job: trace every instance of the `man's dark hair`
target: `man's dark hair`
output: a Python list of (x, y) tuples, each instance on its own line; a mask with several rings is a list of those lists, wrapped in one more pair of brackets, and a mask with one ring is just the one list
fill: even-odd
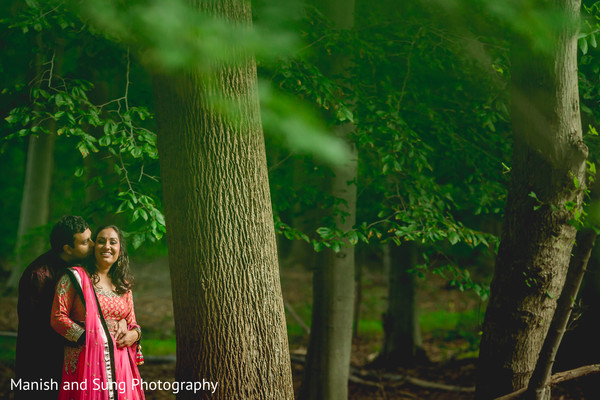
[(79, 216), (63, 216), (53, 227), (50, 237), (51, 248), (59, 254), (63, 252), (64, 245), (68, 245), (74, 248), (74, 235), (83, 232), (89, 228), (85, 220)]

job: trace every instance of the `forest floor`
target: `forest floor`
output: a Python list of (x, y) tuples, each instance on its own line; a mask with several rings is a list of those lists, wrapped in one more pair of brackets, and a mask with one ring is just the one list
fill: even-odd
[[(476, 351), (482, 314), (480, 300), (472, 293), (464, 293), (449, 287), (444, 279), (434, 275), (420, 282), (418, 295), (423, 333), (423, 347), (427, 356), (420, 365), (383, 372), (369, 367), (381, 346), (382, 336), (380, 317), (385, 308), (385, 276), (381, 271), (363, 271), (361, 313), (357, 336), (353, 342), (352, 363), (355, 379), (349, 383), (349, 399), (356, 400), (420, 399), (427, 400), (472, 400), (476, 371)], [(139, 368), (144, 381), (174, 381), (175, 364), (169, 359), (174, 358), (174, 328), (170, 285), (167, 261), (164, 257), (153, 261), (134, 265), (136, 284), (134, 289), (137, 320), (144, 329), (144, 351), (148, 361)], [(310, 324), (311, 283), (312, 273), (301, 267), (286, 267), (280, 270), (284, 299), (303, 323)], [(13, 376), (14, 338), (0, 338), (0, 399), (12, 399), (9, 379)], [(288, 309), (287, 316), (290, 348), (294, 361), (305, 355), (308, 337), (297, 319), (292, 317)], [(0, 332), (16, 332), (16, 296), (0, 296)], [(576, 382), (553, 389), (553, 400), (579, 400), (584, 398)], [(164, 400), (175, 398), (169, 391), (150, 390), (145, 393), (148, 400)], [(296, 360), (292, 365), (294, 384), (297, 393), (302, 377), (302, 364)], [(393, 380), (383, 373), (409, 378)], [(434, 389), (433, 385), (447, 385), (445, 389)]]

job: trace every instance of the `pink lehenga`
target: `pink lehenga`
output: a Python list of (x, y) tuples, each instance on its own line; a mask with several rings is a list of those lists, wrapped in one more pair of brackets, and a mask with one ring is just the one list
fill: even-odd
[[(137, 365), (137, 344), (119, 349), (116, 345), (115, 335), (117, 322), (121, 319), (126, 319), (129, 330), (140, 326), (136, 324), (131, 291), (122, 295), (100, 291), (96, 293), (90, 278), (83, 267), (72, 267), (58, 282), (52, 310), (51, 323), (54, 329), (74, 345), (65, 347), (65, 355), (61, 385), (58, 400), (145, 400)], [(85, 344), (77, 346), (77, 341), (85, 330)]]

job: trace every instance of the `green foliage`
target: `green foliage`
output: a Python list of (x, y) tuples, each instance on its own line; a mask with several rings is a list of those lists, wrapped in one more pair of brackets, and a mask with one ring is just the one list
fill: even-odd
[[(157, 164), (156, 135), (151, 129), (152, 113), (144, 106), (132, 105), (129, 92), (130, 80), (130, 66), (129, 55), (121, 52), (119, 56), (127, 60), (122, 73), (126, 78), (123, 96), (98, 104), (91, 101), (89, 95), (94, 89), (94, 84), (87, 80), (63, 75), (59, 70), (71, 70), (73, 65), (62, 65), (73, 61), (63, 53), (67, 42), (77, 46), (82, 36), (103, 44), (101, 39), (93, 36), (79, 20), (65, 9), (63, 3), (41, 4), (29, 1), (28, 6), (13, 18), (3, 20), (10, 30), (17, 29), (26, 34), (34, 30), (38, 38), (59, 38), (54, 48), (41, 39), (36, 41), (37, 65), (35, 77), (26, 86), (18, 83), (13, 87), (4, 89), (2, 93), (14, 96), (24, 95), (28, 100), (21, 105), (11, 109), (5, 119), (13, 132), (2, 137), (2, 148), (6, 148), (7, 143), (32, 135), (56, 134), (61, 140), (75, 141), (75, 147), (84, 159), (95, 153), (103, 154), (102, 162), (112, 164), (113, 168), (108, 174), (96, 175), (90, 171), (87, 165), (78, 166), (73, 173), (79, 181), (86, 180), (88, 185), (95, 184), (115, 197), (107, 203), (104, 210), (96, 208), (96, 212), (113, 213), (126, 212), (131, 224), (127, 230), (135, 248), (145, 240), (155, 241), (161, 238), (165, 230), (163, 217), (156, 189), (158, 177), (151, 174)], [(104, 181), (108, 179), (111, 173), (118, 177), (118, 183), (113, 187), (105, 187)], [(84, 52), (74, 62), (85, 63), (91, 61)]]
[[(457, 220), (458, 210), (481, 216), (500, 217), (504, 192), (504, 178), (492, 164), (508, 159), (507, 139), (496, 133), (507, 128), (508, 113), (505, 98), (486, 89), (498, 90), (498, 73), (505, 79), (505, 53), (499, 52), (492, 78), (484, 78), (485, 90), (477, 87), (481, 75), (476, 62), (471, 61), (441, 30), (422, 26), (422, 21), (405, 21), (402, 29), (393, 24), (378, 24), (350, 31), (334, 31), (316, 12), (310, 11), (302, 36), (310, 43), (305, 51), (282, 61), (274, 76), (274, 81), (287, 91), (299, 94), (322, 112), (331, 125), (353, 122), (356, 128), (353, 141), (359, 152), (360, 171), (357, 182), (359, 194), (358, 223), (352, 231), (342, 232), (330, 220), (331, 213), (341, 213), (336, 201), (314, 187), (300, 182), (326, 182), (328, 174), (323, 167), (306, 158), (288, 156), (285, 169), (276, 159), (272, 163), (278, 166), (270, 172), (277, 230), (287, 238), (310, 242), (317, 251), (327, 248), (336, 249), (362, 241), (366, 243), (416, 241), (428, 246), (446, 242), (488, 246), (492, 237)], [(327, 75), (327, 57), (333, 54), (343, 54), (352, 57), (351, 68), (340, 75)], [(294, 225), (295, 217), (308, 208), (333, 210), (324, 219), (312, 221), (310, 229)], [(412, 60), (419, 60), (418, 68), (407, 64)], [(448, 108), (456, 110), (456, 114), (449, 118)], [(431, 53), (432, 45), (443, 54)], [(290, 189), (290, 181), (298, 182)], [(466, 179), (469, 184), (459, 186)]]
[[(592, 41), (596, 41), (600, 26), (600, 1), (584, 1), (582, 5), (582, 16), (583, 20), (579, 42), (581, 51), (578, 64), (579, 86), (581, 97), (580, 107), (584, 124), (587, 128), (585, 140), (589, 150), (587, 169), (587, 188), (592, 189), (586, 192), (584, 207), (585, 224), (597, 230), (600, 225), (600, 204), (595, 181), (596, 167), (599, 161), (598, 156), (600, 152), (600, 143), (597, 132), (600, 121), (600, 111), (597, 106), (600, 99), (600, 67), (599, 58), (600, 52), (597, 46), (593, 45)], [(585, 40), (589, 45), (582, 45)]]
[(338, 165), (349, 157), (349, 152), (344, 142), (328, 134), (319, 118), (312, 109), (297, 99), (274, 89), (271, 83), (263, 79), (260, 82), (260, 91), (261, 117), (264, 131), (270, 133), (278, 132), (277, 137), (289, 151), (296, 153), (307, 154), (319, 159)]
[(489, 298), (490, 290), (489, 286), (473, 281), (470, 273), (468, 269), (458, 267), (454, 265), (442, 265), (444, 266), (437, 267), (432, 270), (433, 273), (439, 275), (448, 280), (449, 285), (456, 288), (462, 292), (466, 290), (471, 290), (475, 293), (484, 301)]
[(15, 352), (16, 346), (16, 337), (10, 337), (0, 336), (0, 363), (13, 363), (15, 358), (16, 350)]
[[(481, 0), (484, 12), (481, 16), (473, 15), (474, 19), (491, 18), (498, 24), (498, 29), (502, 30), (502, 36), (518, 41), (522, 45), (528, 47), (532, 53), (536, 53), (543, 57), (552, 53), (555, 48), (555, 39), (560, 32), (566, 30), (576, 31), (580, 22), (568, 7), (567, 3), (558, 3), (535, 0), (512, 0), (499, 2), (491, 0)], [(463, 1), (462, 5), (468, 8), (469, 2)]]
[[(191, 70), (208, 78), (212, 77), (219, 68), (247, 62), (250, 57), (255, 57), (262, 63), (269, 63), (276, 58), (289, 54), (299, 47), (298, 37), (285, 23), (291, 20), (293, 11), (299, 8), (296, 0), (287, 0), (283, 2), (262, 1), (252, 27), (248, 24), (232, 24), (228, 17), (217, 15), (216, 7), (208, 3), (204, 11), (186, 1), (142, 0), (129, 2), (92, 0), (84, 2), (74, 1), (69, 2), (70, 6), (87, 22), (111, 39), (133, 48), (144, 64), (156, 74), (172, 73), (179, 74), (186, 70)], [(265, 130), (280, 139), (291, 151), (311, 154), (327, 162), (338, 163), (348, 158), (349, 154), (342, 141), (328, 134), (311, 111), (294, 97), (283, 93), (264, 81), (260, 89), (261, 112)], [(231, 117), (237, 116), (230, 111), (239, 109), (235, 103), (231, 104), (227, 96), (215, 96), (214, 101), (217, 109)]]
[[(181, 0), (161, 0), (111, 1), (92, 0), (84, 2), (74, 1), (69, 2), (72, 8), (90, 24), (113, 40), (140, 49), (143, 60), (161, 69), (170, 69), (177, 70), (192, 67), (207, 72), (219, 65), (240, 62), (252, 53), (262, 59), (270, 59), (287, 53), (297, 47), (297, 37), (288, 29), (274, 29), (279, 25), (271, 23), (267, 15), (263, 15), (262, 22), (253, 29), (244, 24), (232, 24), (227, 16), (216, 15), (217, 6), (208, 4), (206, 12), (199, 12), (198, 7)], [(280, 5), (281, 9), (286, 6), (293, 6), (294, 1), (287, 1)], [(278, 13), (273, 17), (281, 17), (282, 13)]]
[(595, 2), (589, 6), (585, 4), (582, 4), (583, 22), (581, 26), (581, 30), (578, 37), (578, 45), (583, 55), (587, 55), (589, 47), (596, 48), (597, 44), (598, 36), (600, 32), (600, 2)]
[(142, 345), (142, 350), (145, 355), (156, 356), (168, 356), (176, 354), (176, 342), (175, 338), (163, 339), (157, 339), (144, 337), (141, 343)]
[(422, 312), (419, 317), (420, 326), (424, 334), (432, 334), (434, 337), (446, 340), (453, 340), (460, 338), (467, 340), (469, 347), (462, 350), (465, 351), (475, 350), (479, 348), (480, 337), (479, 333), (482, 321), (481, 320), (483, 315), (480, 311), (475, 309), (462, 312), (454, 312), (442, 310)]

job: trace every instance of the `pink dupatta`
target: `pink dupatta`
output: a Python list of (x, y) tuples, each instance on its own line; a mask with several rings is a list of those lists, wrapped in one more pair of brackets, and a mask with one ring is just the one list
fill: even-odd
[(86, 310), (85, 325), (85, 345), (74, 350), (68, 348), (67, 351), (79, 351), (75, 371), (66, 367), (67, 359), (65, 357), (65, 366), (58, 400), (115, 400), (119, 399), (136, 400), (141, 400), (145, 399), (140, 383), (140, 376), (135, 362), (136, 358), (136, 351), (135, 347), (118, 348), (110, 335), (99, 306), (90, 277), (82, 267), (77, 266), (72, 268), (70, 272), (72, 282), (78, 292), (77, 288), (81, 289)]

